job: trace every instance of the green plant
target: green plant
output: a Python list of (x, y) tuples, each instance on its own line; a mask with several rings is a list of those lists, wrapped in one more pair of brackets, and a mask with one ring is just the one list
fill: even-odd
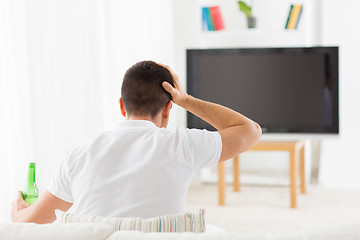
[(238, 1), (239, 6), (240, 10), (241, 11), (245, 13), (247, 17), (251, 17), (252, 15), (251, 11), (251, 7), (246, 4), (246, 3), (242, 1)]

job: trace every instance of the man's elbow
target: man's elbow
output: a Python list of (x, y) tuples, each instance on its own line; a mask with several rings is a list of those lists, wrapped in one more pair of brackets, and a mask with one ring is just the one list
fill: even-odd
[(260, 125), (258, 123), (254, 122), (253, 124), (253, 128), (254, 136), (256, 143), (258, 142), (262, 134), (262, 129)]
[(246, 135), (239, 134), (238, 150), (239, 154), (248, 150), (255, 146), (259, 141), (260, 138), (262, 134), (262, 129), (259, 124), (256, 123), (256, 122), (252, 122), (247, 125)]

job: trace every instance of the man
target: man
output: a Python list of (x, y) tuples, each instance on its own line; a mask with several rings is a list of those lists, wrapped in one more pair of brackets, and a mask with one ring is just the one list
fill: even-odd
[[(126, 118), (113, 129), (106, 131), (90, 141), (84, 142), (73, 148), (61, 165), (52, 183), (33, 205), (29, 206), (21, 197), (21, 192), (13, 205), (11, 215), (14, 222), (26, 222), (47, 223), (55, 221), (54, 209), (59, 209), (66, 212), (71, 207), (71, 212), (78, 215), (85, 215), (129, 217), (154, 217), (169, 214), (183, 214), (185, 209), (185, 202), (188, 189), (191, 179), (201, 168), (215, 166), (218, 162), (227, 160), (247, 150), (256, 144), (261, 135), (261, 129), (257, 123), (234, 111), (223, 106), (197, 99), (187, 94), (180, 84), (178, 79), (169, 67), (150, 61), (143, 61), (132, 66), (124, 76), (119, 103), (121, 112)], [(206, 130), (186, 129), (166, 130), (171, 107), (173, 103), (178, 105), (198, 116), (215, 127), (219, 131), (211, 132)]]

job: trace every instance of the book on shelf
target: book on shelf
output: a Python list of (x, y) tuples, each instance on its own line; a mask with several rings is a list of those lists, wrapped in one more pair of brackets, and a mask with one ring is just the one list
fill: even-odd
[(286, 22), (285, 29), (297, 29), (300, 19), (303, 7), (301, 4), (295, 4), (290, 6), (289, 14)]
[(210, 29), (212, 28), (209, 26), (209, 22), (207, 20), (207, 14), (206, 9), (204, 6), (202, 9), (202, 31), (206, 31)]
[(215, 30), (223, 30), (225, 28), (224, 25), (222, 17), (219, 6), (212, 6), (214, 7), (210, 7), (210, 10), (213, 21), (214, 22)]
[(212, 18), (210, 8), (208, 7), (203, 7), (203, 14), (205, 14), (205, 17), (202, 19), (205, 19), (205, 21), (207, 28), (208, 31), (214, 31), (215, 29), (214, 23)]
[(220, 8), (219, 6), (213, 6), (209, 7), (202, 7), (202, 30), (207, 31), (215, 31), (222, 30), (225, 28), (221, 13)]

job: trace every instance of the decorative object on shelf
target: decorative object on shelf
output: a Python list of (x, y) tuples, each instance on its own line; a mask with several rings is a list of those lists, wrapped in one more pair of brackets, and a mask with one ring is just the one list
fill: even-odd
[(219, 6), (213, 6), (209, 7), (203, 7), (202, 10), (202, 30), (205, 31), (216, 31), (225, 29), (221, 13), (220, 8)]
[(240, 11), (244, 12), (247, 17), (247, 20), (248, 28), (256, 28), (256, 19), (252, 14), (252, 8), (244, 2), (242, 1), (238, 1), (238, 6), (239, 4)]
[(298, 4), (294, 4), (296, 5), (291, 5), (290, 8), (289, 14), (286, 22), (285, 29), (297, 29), (301, 15), (302, 11), (302, 5)]

